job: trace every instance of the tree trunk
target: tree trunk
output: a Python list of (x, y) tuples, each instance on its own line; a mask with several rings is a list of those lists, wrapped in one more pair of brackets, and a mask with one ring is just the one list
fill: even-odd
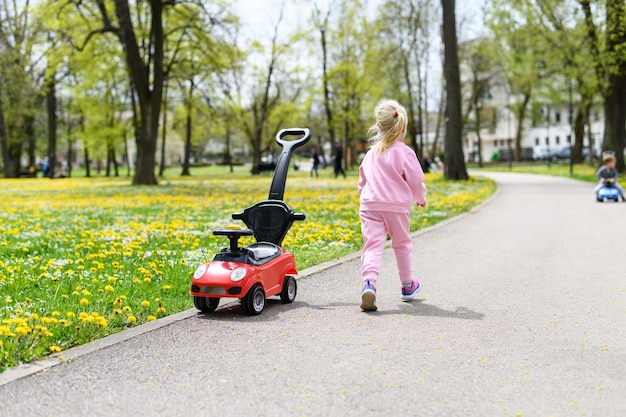
[(159, 177), (163, 177), (165, 168), (166, 139), (167, 125), (167, 105), (169, 80), (167, 77), (164, 82), (163, 105), (162, 127), (161, 154), (161, 158), (159, 170)]
[(115, 0), (115, 10), (119, 27), (117, 33), (123, 48), (129, 74), (136, 91), (138, 97), (140, 112), (139, 133), (136, 137), (137, 159), (133, 184), (154, 185), (158, 183), (155, 174), (158, 128), (161, 106), (164, 75), (164, 38), (162, 17), (163, 13), (163, 2), (159, 0), (150, 0), (151, 12), (151, 20), (150, 24), (151, 42), (150, 54), (147, 65), (143, 60), (136, 36), (130, 13), (128, 0)]
[(582, 163), (583, 159), (582, 157), (583, 153), (584, 142), (585, 124), (587, 116), (585, 105), (581, 105), (578, 109), (575, 119), (574, 126), (574, 137), (573, 158), (573, 163), (577, 164)]
[(516, 114), (517, 120), (517, 126), (515, 140), (515, 161), (518, 162), (522, 161), (522, 146), (521, 148), (523, 129), (523, 125), (531, 95), (529, 92), (525, 92), (523, 98), (522, 103), (518, 105)]
[(35, 119), (33, 116), (25, 117), (25, 133), (27, 137), (28, 145), (28, 163), (29, 167), (36, 167), (36, 144), (35, 125), (34, 127)]
[(126, 176), (130, 178), (130, 162), (128, 144), (128, 140), (127, 135), (128, 133), (126, 127), (124, 130), (123, 138), (124, 148), (124, 152), (126, 163), (127, 172)]
[(606, 32), (607, 53), (611, 61), (607, 77), (607, 89), (604, 103), (605, 125), (603, 145), (603, 151), (614, 151), (617, 160), (616, 166), (619, 172), (623, 172), (625, 167), (624, 162), (624, 142), (626, 135), (626, 59), (623, 55), (623, 50), (626, 46), (626, 31), (623, 26), (626, 15), (626, 2), (622, 0), (607, 1), (606, 8), (607, 27)]
[(442, 86), (440, 99), (435, 131), (435, 135), (431, 149), (430, 155), (432, 160), (437, 156), (438, 148), (438, 143), (440, 136), (441, 126), (443, 119), (444, 114), (445, 98), (445, 90)]
[(49, 169), (49, 176), (54, 177), (57, 163), (56, 158), (57, 134), (56, 130), (57, 126), (56, 111), (56, 85), (53, 73), (47, 83), (47, 96), (46, 94), (47, 106), (48, 132), (48, 147)]
[(420, 156), (420, 149), (417, 142), (417, 130), (415, 117), (414, 102), (413, 94), (412, 89), (412, 83), (410, 77), (409, 61), (409, 57), (405, 53), (402, 58), (403, 60), (403, 68), (408, 98), (408, 133), (411, 145), (411, 146), (418, 157)]
[(1, 97), (2, 95), (0, 89), (0, 145), (2, 157), (3, 169), (3, 173), (5, 178), (10, 178), (14, 176), (11, 169), (11, 160), (9, 150), (7, 132), (4, 116), (4, 111)]
[(478, 163), (480, 168), (484, 167), (483, 166), (482, 151), (482, 140), (480, 132), (481, 128), (481, 117), (480, 113), (481, 111), (481, 107), (478, 103), (474, 108), (475, 114), (475, 132), (477, 137), (478, 151)]
[(463, 152), (462, 132), (463, 128), (462, 123), (461, 94), (456, 29), (455, 6), (455, 0), (441, 0), (443, 12), (443, 24), (442, 35), (444, 46), (444, 69), (447, 91), (446, 119), (444, 172), (447, 179), (462, 180), (468, 179)]
[(186, 118), (186, 137), (185, 141), (184, 150), (183, 164), (181, 176), (190, 176), (190, 166), (191, 148), (192, 140), (191, 142), (192, 132), (192, 121), (193, 101), (192, 103), (194, 89), (194, 85), (193, 80), (190, 80), (190, 86), (187, 104), (186, 109), (187, 113)]
[(91, 162), (89, 158), (89, 152), (88, 147), (85, 142), (84, 147), (84, 162), (86, 170), (86, 174), (85, 176), (86, 178), (90, 178), (91, 177), (90, 170), (90, 164)]
[(112, 160), (111, 145), (110, 141), (107, 141), (107, 154), (106, 161), (105, 176), (110, 178)]
[[(330, 90), (328, 76), (328, 63), (327, 52), (326, 29), (320, 29), (321, 39), (323, 65), (324, 103), (327, 125), (331, 146), (334, 150), (336, 139), (335, 131), (334, 129), (332, 107), (330, 101)], [(326, 22), (328, 19), (327, 15)]]

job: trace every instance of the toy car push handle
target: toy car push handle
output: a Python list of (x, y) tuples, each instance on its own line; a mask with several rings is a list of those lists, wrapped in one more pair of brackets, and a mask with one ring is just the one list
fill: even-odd
[(295, 213), (292, 215), (292, 219), (295, 221), (303, 221), (306, 219), (306, 215), (303, 213)]
[[(279, 157), (270, 189), (269, 196), (269, 200), (283, 200), (286, 181), (291, 155), (295, 149), (302, 146), (308, 142), (311, 137), (310, 130), (306, 128), (292, 128), (279, 131), (276, 137), (276, 142), (282, 146), (282, 151)], [(282, 139), (288, 136), (303, 136), (295, 140), (289, 141)]]

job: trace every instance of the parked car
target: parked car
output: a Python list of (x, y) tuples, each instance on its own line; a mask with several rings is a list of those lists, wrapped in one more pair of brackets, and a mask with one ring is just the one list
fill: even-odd
[[(571, 156), (572, 145), (567, 145), (556, 150), (552, 153), (552, 157), (557, 160), (569, 160)], [(589, 147), (584, 147), (582, 151), (582, 155), (583, 159), (588, 159), (589, 155)], [(597, 155), (594, 149), (593, 156), (595, 158), (597, 158)]]
[(543, 160), (547, 160), (549, 156), (553, 154), (553, 149), (550, 149), (546, 147), (536, 146), (534, 147), (533, 148), (533, 157), (532, 155), (533, 160), (538, 161)]

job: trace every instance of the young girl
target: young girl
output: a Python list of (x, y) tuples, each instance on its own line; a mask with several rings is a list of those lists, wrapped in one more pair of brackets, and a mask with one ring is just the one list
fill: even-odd
[(404, 144), (408, 119), (406, 111), (396, 100), (381, 100), (375, 108), (376, 123), (369, 131), (376, 134), (371, 140), (374, 144), (366, 155), (360, 167), (360, 176), (358, 188), (360, 199), (360, 216), (364, 245), (361, 258), (363, 283), (361, 308), (366, 311), (376, 311), (376, 282), (388, 233), (391, 237), (402, 288), (402, 298), (411, 300), (421, 287), (420, 281), (412, 276), (412, 240), (409, 235), (410, 220), (409, 213), (414, 200), (420, 208), (425, 206), (426, 187), (423, 182), (424, 176), (421, 166), (413, 150)]

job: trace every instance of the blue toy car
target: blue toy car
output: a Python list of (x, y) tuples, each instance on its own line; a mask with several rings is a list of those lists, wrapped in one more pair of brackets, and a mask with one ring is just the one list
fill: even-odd
[(619, 193), (616, 187), (615, 187), (610, 183), (606, 182), (601, 188), (599, 188), (596, 194), (598, 202), (603, 202), (609, 200), (614, 200), (615, 202), (619, 202)]

